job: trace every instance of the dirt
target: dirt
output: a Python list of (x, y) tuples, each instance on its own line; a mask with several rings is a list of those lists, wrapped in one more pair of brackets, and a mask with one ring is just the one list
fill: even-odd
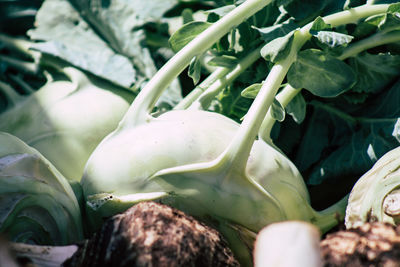
[(117, 266), (191, 266), (239, 266), (232, 253), (219, 233), (215, 230), (203, 224), (180, 211), (164, 205), (152, 202), (142, 202), (129, 209), (124, 213), (113, 217), (104, 223), (100, 231), (84, 244), (72, 258), (64, 263), (64, 267)]
[(340, 230), (327, 235), (321, 242), (321, 249), (324, 262), (324, 266), (328, 267), (339, 266), (347, 266), (356, 267), (360, 266), (377, 267), (389, 267), (400, 266), (400, 226), (396, 227), (389, 224), (376, 222), (372, 223), (367, 223), (360, 227), (354, 229), (344, 230)]

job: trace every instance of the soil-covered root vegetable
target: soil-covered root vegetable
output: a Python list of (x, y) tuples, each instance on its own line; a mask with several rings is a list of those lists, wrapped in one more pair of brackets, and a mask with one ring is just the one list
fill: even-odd
[(321, 251), (325, 266), (335, 267), (344, 266), (400, 266), (400, 229), (388, 223), (373, 222), (375, 223), (366, 223), (358, 227), (346, 230), (337, 231), (327, 235), (321, 242)]
[(66, 67), (60, 70), (67, 76), (48, 82), (36, 92), (15, 103), (13, 107), (0, 114), (0, 131), (7, 132), (18, 137), (30, 146), (35, 148), (54, 164), (54, 165), (68, 180), (79, 181), (82, 175), (85, 163), (94, 149), (103, 138), (117, 127), (118, 123), (127, 110), (135, 95), (133, 92), (119, 88), (106, 82), (91, 78), (81, 71), (72, 67)]
[(217, 231), (174, 208), (153, 202), (141, 202), (121, 214), (116, 215), (105, 222), (101, 229), (97, 232), (76, 252), (74, 256), (63, 264), (64, 267), (117, 266), (186, 266), (239, 266), (232, 253), (223, 239)]
[(274, 223), (265, 227), (258, 233), (254, 250), (254, 266), (257, 267), (269, 266), (280, 267), (294, 267), (298, 266), (317, 267), (322, 267), (322, 261), (320, 249), (320, 232), (317, 227), (309, 223), (301, 221), (287, 221), (285, 222)]
[(83, 238), (83, 233), (80, 208), (74, 193), (69, 183), (53, 165), (36, 150), (30, 147), (18, 138), (7, 133), (0, 132), (0, 232), (11, 241), (35, 244), (54, 245), (64, 245), (79, 241)]
[(377, 161), (372, 168), (359, 179), (352, 189), (349, 198), (345, 219), (345, 224), (347, 228), (352, 228), (360, 226), (367, 222), (372, 222), (376, 221), (397, 224), (400, 217), (400, 196), (399, 192), (400, 182), (400, 146), (388, 152)]

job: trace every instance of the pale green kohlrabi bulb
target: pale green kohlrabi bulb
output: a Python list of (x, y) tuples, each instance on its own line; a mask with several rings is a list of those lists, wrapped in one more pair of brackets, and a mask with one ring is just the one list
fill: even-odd
[(54, 165), (69, 181), (80, 181), (84, 166), (90, 154), (104, 137), (116, 128), (118, 123), (125, 113), (134, 97), (134, 93), (110, 85), (106, 82), (87, 77), (84, 73), (71, 67), (62, 69), (69, 78), (50, 81), (36, 92), (18, 103), (13, 107), (0, 115), (0, 130), (15, 135), (31, 146), (35, 148), (54, 164)]
[[(96, 210), (106, 217), (116, 212), (94, 203), (105, 203), (109, 196), (102, 193), (111, 193), (115, 202), (125, 202), (117, 198), (128, 200), (130, 195), (135, 202), (134, 195), (138, 193), (151, 193), (147, 197), (163, 196), (162, 192), (184, 198), (183, 202), (178, 201), (173, 204), (196, 215), (212, 214), (227, 219), (256, 231), (268, 223), (293, 218), (302, 218), (309, 215), (304, 210), (304, 203), (308, 203), (309, 199), (308, 193), (302, 178), (294, 165), (281, 153), (261, 140), (256, 140), (249, 158), (245, 176), (223, 184), (220, 177), (210, 177), (209, 174), (191, 176), (192, 171), (181, 172), (177, 169), (175, 174), (160, 174), (161, 171), (186, 165), (211, 161), (218, 157), (228, 145), (239, 127), (236, 122), (219, 114), (205, 111), (170, 111), (148, 123), (109, 135), (94, 152), (87, 163), (81, 183), (86, 197)], [(272, 195), (267, 197), (262, 191), (262, 187)], [(268, 202), (268, 208), (264, 210), (262, 200)]]
[(36, 150), (30, 147), (16, 137), (0, 131), (0, 233), (12, 241), (48, 245), (61, 245), (70, 244), (82, 240), (83, 234), (80, 208), (73, 191), (68, 182), (54, 166)]
[(399, 224), (400, 213), (400, 146), (384, 154), (373, 166), (373, 167), (360, 178), (354, 186), (350, 194), (346, 211), (345, 224), (347, 228), (354, 228), (360, 226), (366, 222), (380, 221), (395, 224)]

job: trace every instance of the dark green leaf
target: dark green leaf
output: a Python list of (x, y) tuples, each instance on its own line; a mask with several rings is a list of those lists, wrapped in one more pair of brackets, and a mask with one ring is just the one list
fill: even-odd
[(256, 98), (257, 95), (262, 86), (262, 83), (255, 83), (257, 84), (253, 84), (244, 89), (241, 93), (241, 97), (242, 96), (246, 98), (252, 99)]
[(361, 129), (354, 132), (347, 141), (347, 142), (334, 151), (314, 168), (307, 183), (315, 185), (319, 184), (327, 180), (331, 182), (338, 180), (342, 177), (350, 176), (357, 177), (364, 173), (382, 156), (387, 152), (400, 145), (397, 138), (393, 134), (396, 127), (397, 119), (393, 119), (392, 121), (378, 121), (364, 125), (363, 125)]
[(199, 81), (201, 76), (201, 62), (198, 57), (194, 57), (190, 63), (188, 70), (188, 74), (192, 79), (195, 86)]
[(289, 103), (286, 107), (286, 112), (290, 115), (291, 115), (294, 121), (299, 124), (303, 122), (306, 114), (306, 104), (305, 100), (301, 94), (299, 92)]
[(225, 6), (209, 10), (208, 10), (204, 13), (209, 14), (214, 14), (218, 16), (219, 18), (224, 16), (230, 12), (235, 8), (235, 5), (227, 5)]
[(276, 120), (276, 121), (281, 122), (285, 119), (285, 110), (284, 108), (279, 101), (278, 101), (275, 97), (271, 106), (271, 117)]
[(169, 40), (170, 47), (176, 52), (183, 48), (183, 47), (191, 41), (198, 35), (212, 25), (212, 23), (205, 22), (199, 21), (193, 21), (183, 26), (172, 35)]
[(311, 118), (308, 122), (304, 136), (301, 139), (294, 161), (295, 164), (299, 170), (299, 171), (304, 172), (314, 164), (320, 159), (324, 150), (329, 144), (330, 141), (329, 138), (331, 130), (329, 127), (329, 119), (323, 114), (319, 112), (314, 112)]
[(236, 57), (225, 55), (221, 55), (223, 56), (217, 56), (208, 61), (207, 64), (211, 66), (219, 66), (224, 67), (231, 68), (237, 65), (238, 61)]
[(303, 88), (318, 96), (325, 97), (334, 97), (348, 90), (356, 81), (356, 77), (352, 69), (345, 63), (331, 56), (324, 54), (322, 51), (314, 49), (309, 49), (300, 52), (296, 61), (289, 70), (287, 77), (290, 85), (295, 88)]
[(351, 67), (357, 75), (357, 82), (351, 89), (351, 91), (358, 92), (376, 93), (384, 88), (400, 75), (400, 55), (382, 54), (377, 54), (377, 55), (366, 53), (364, 53), (352, 58), (351, 58), (349, 62)]
[(293, 38), (294, 32), (292, 32), (282, 37), (277, 38), (273, 40), (268, 43), (262, 48), (260, 54), (261, 52), (262, 57), (266, 59), (268, 61), (274, 62), (275, 63), (285, 58), (289, 54), (291, 45)]

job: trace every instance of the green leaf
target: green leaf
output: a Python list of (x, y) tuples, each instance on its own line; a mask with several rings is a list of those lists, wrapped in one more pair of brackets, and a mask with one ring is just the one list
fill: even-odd
[(351, 89), (352, 92), (359, 92), (376, 93), (380, 91), (392, 82), (396, 78), (398, 77), (400, 68), (400, 55), (382, 54), (376, 54), (362, 53), (357, 56), (350, 59), (349, 63), (353, 70), (357, 76), (357, 82)]
[(390, 4), (388, 9), (387, 12), (390, 13), (400, 13), (400, 3), (393, 3), (395, 4)]
[(244, 89), (241, 93), (241, 97), (242, 96), (246, 98), (252, 99), (256, 98), (257, 95), (263, 84), (261, 83), (255, 83), (257, 84), (253, 84)]
[(236, 6), (234, 5), (227, 5), (217, 8), (205, 11), (205, 14), (213, 14), (218, 16), (219, 18), (224, 16), (233, 10)]
[(284, 108), (279, 101), (278, 101), (275, 97), (271, 106), (271, 117), (277, 121), (280, 122), (284, 121), (285, 117), (285, 110)]
[(330, 31), (320, 31), (314, 35), (320, 42), (327, 45), (331, 48), (337, 47), (340, 46), (345, 46), (351, 42), (354, 38), (353, 36), (336, 32)]
[(323, 97), (334, 97), (348, 90), (356, 81), (356, 77), (352, 69), (345, 63), (331, 56), (324, 54), (322, 51), (314, 49), (309, 49), (300, 52), (296, 61), (290, 68), (287, 76), (289, 84), (295, 88), (304, 88), (315, 95)]
[(188, 70), (188, 74), (192, 79), (195, 86), (198, 82), (199, 82), (201, 74), (201, 63), (198, 57), (194, 57), (190, 63)]
[(291, 44), (293, 40), (294, 31), (292, 31), (292, 32), (282, 37), (277, 38), (271, 41), (264, 46), (261, 50), (261, 56), (267, 60), (272, 62), (275, 63), (286, 58), (290, 51)]
[(299, 92), (289, 103), (286, 107), (286, 112), (292, 117), (295, 122), (299, 124), (303, 122), (305, 118), (306, 114), (306, 104), (305, 100), (302, 95)]
[(267, 27), (262, 28), (252, 27), (255, 29), (261, 34), (261, 38), (266, 42), (269, 42), (279, 37), (285, 36), (286, 35), (299, 27), (294, 21), (292, 17), (286, 21), (282, 23)]
[(311, 26), (310, 34), (311, 34), (318, 39), (321, 43), (326, 45), (331, 48), (337, 47), (340, 46), (344, 46), (351, 42), (354, 37), (349, 35), (333, 31), (330, 30), (332, 29), (331, 25), (325, 23), (323, 19), (319, 16), (313, 23), (312, 28)]
[(237, 58), (233, 56), (223, 55), (221, 56), (217, 56), (208, 61), (207, 64), (211, 66), (219, 66), (229, 68), (235, 67), (236, 66), (238, 62)]
[(169, 42), (171, 49), (176, 52), (183, 48), (183, 47), (191, 41), (198, 35), (212, 25), (212, 23), (205, 22), (201, 21), (194, 21), (184, 25), (179, 29), (170, 37)]
[(310, 30), (310, 33), (313, 34), (316, 32), (325, 30), (330, 29), (328, 30), (332, 29), (331, 25), (330, 24), (326, 24), (324, 20), (319, 15), (314, 21)]

